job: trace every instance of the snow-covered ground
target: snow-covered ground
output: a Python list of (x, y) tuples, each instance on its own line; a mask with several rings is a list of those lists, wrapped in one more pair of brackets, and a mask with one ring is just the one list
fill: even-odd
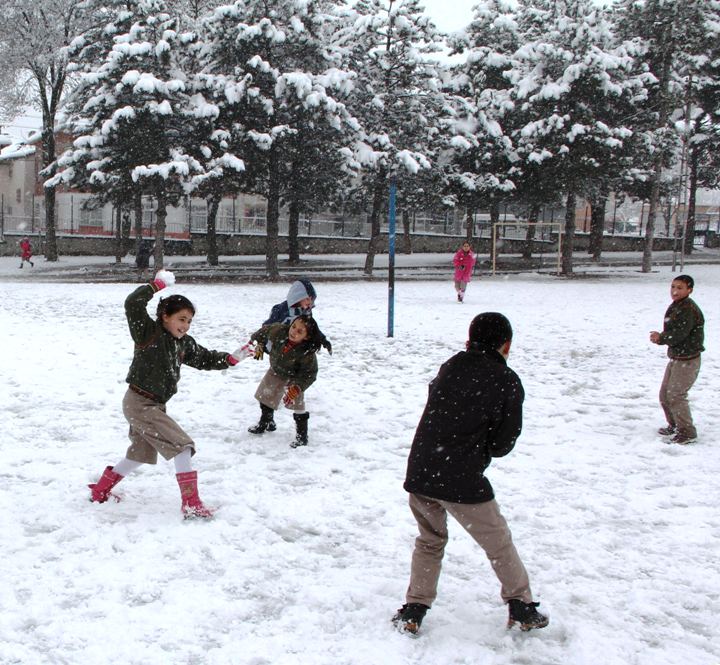
[[(246, 431), (260, 413), (252, 395), (267, 365), (249, 360), (224, 374), (184, 369), (180, 389), (168, 409), (197, 441), (201, 496), (220, 510), (212, 523), (183, 523), (172, 463), (144, 468), (118, 485), (121, 503), (90, 504), (86, 485), (123, 456), (128, 441), (121, 406), (131, 349), (122, 303), (135, 284), (64, 283), (17, 280), (15, 258), (0, 259), (1, 286), (0, 318), (3, 346), (0, 397), (2, 420), (0, 663), (83, 665), (93, 663), (207, 665), (470, 665), (714, 665), (720, 661), (717, 626), (720, 610), (719, 413), (720, 367), (718, 344), (720, 266), (688, 266), (697, 283), (694, 296), (706, 314), (706, 348), (700, 377), (690, 396), (701, 439), (689, 447), (665, 445), (654, 432), (663, 423), (657, 393), (666, 361), (663, 349), (648, 342), (648, 331), (659, 328), (669, 299), (670, 268), (567, 280), (538, 275), (485, 278), (471, 283), (465, 305), (457, 304), (450, 281), (403, 282), (396, 285), (395, 338), (386, 337), (387, 287), (381, 282), (318, 282), (317, 319), (335, 347), (333, 356), (321, 352), (319, 380), (308, 392), (311, 443), (305, 450), (288, 448), (294, 428), (289, 413), (277, 413), (278, 431), (257, 438)], [(431, 378), (443, 360), (463, 347), (470, 319), (484, 309), (507, 313), (516, 331), (510, 363), (522, 377), (527, 393), (524, 431), (513, 453), (493, 463), (488, 472), (550, 626), (530, 633), (507, 630), (497, 582), (481, 549), (453, 522), (437, 601), (416, 640), (392, 631), (390, 616), (403, 603), (415, 530), (402, 487), (407, 453)], [(198, 307), (191, 334), (209, 348), (233, 350), (285, 295), (287, 284), (179, 284), (171, 289), (189, 296)]]

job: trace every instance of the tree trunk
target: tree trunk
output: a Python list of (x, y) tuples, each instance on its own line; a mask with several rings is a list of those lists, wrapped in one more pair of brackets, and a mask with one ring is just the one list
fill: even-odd
[(525, 243), (523, 247), (522, 257), (528, 260), (532, 258), (532, 254), (533, 242), (536, 236), (537, 225), (536, 224), (538, 220), (540, 209), (540, 205), (533, 203), (530, 207), (528, 213), (528, 220), (529, 224), (527, 229)]
[(562, 256), (562, 274), (570, 276), (573, 272), (573, 253), (574, 245), (576, 202), (576, 196), (575, 192), (571, 190), (568, 194), (566, 200), (565, 225), (563, 237)]
[(279, 223), (280, 191), (279, 165), (275, 147), (273, 146), (270, 158), (266, 221), (266, 276), (273, 281), (279, 279), (278, 258)]
[(592, 257), (592, 261), (598, 262), (601, 257), (604, 233), (605, 219), (605, 212), (609, 193), (604, 186), (598, 193), (596, 198), (590, 201), (591, 209), (591, 221), (588, 252)]
[(697, 148), (693, 148), (690, 153), (689, 168), (689, 187), (687, 217), (685, 227), (685, 234), (684, 253), (688, 255), (692, 254), (694, 242), (696, 210), (696, 203), (698, 172), (698, 165), (699, 157)]
[(157, 188), (156, 196), (157, 200), (156, 223), (155, 243), (154, 254), (154, 267), (156, 272), (164, 268), (164, 249), (166, 225), (167, 210), (166, 193), (164, 187), (164, 183)]
[[(44, 188), (45, 214), (45, 257), (47, 261), (58, 261), (57, 241), (55, 219), (55, 215), (56, 193), (55, 188)], [(34, 199), (32, 204), (34, 207)]]
[(125, 254), (122, 233), (122, 209), (118, 206), (115, 210), (115, 252), (115, 260), (116, 264), (120, 264), (122, 262), (122, 258)]
[(216, 231), (217, 215), (222, 195), (222, 191), (215, 191), (206, 199), (207, 209), (207, 261), (210, 266), (218, 266), (217, 232)]
[(135, 233), (135, 249), (136, 257), (140, 249), (142, 242), (142, 224), (143, 218), (142, 195), (140, 188), (137, 188), (134, 193), (133, 205), (134, 211)]
[(410, 210), (404, 209), (402, 213), (403, 235), (404, 241), (404, 245), (403, 252), (406, 254), (412, 254), (411, 224), (411, 219)]
[(372, 277), (375, 256), (380, 247), (380, 218), (386, 190), (386, 183), (385, 172), (382, 171), (377, 175), (374, 187), (373, 202), (371, 214), (371, 237), (369, 243), (365, 264), (364, 273), (367, 277)]
[(662, 155), (657, 156), (655, 162), (655, 166), (649, 201), (645, 238), (642, 261), (642, 272), (646, 273), (651, 271), (652, 265), (652, 258), (654, 235), (656, 215), (659, 201), (660, 183), (662, 172)]
[(295, 197), (290, 201), (288, 215), (288, 251), (289, 263), (296, 266), (300, 260), (298, 235), (299, 231), (299, 225), (300, 209)]
[(473, 236), (474, 216), (474, 211), (472, 207), (467, 207), (466, 212), (466, 225), (465, 223), (466, 231), (466, 241), (472, 245)]
[(127, 255), (131, 248), (132, 247), (130, 239), (131, 222), (129, 209), (127, 205), (123, 205), (121, 209), (121, 234), (123, 246), (123, 256)]

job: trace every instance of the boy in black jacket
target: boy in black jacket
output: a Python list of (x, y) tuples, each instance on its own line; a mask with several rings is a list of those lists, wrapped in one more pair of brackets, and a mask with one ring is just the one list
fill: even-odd
[(545, 627), (549, 620), (537, 611), (531, 592), (527, 573), (512, 541), (511, 533), (495, 501), (492, 486), (484, 474), (493, 457), (502, 457), (511, 451), (521, 431), (524, 393), (520, 379), (506, 364), (512, 338), (512, 328), (507, 318), (500, 313), (486, 312), (475, 317), (470, 326), (466, 351), (457, 354), (444, 363), (429, 387), (429, 396), (411, 447), (404, 486), (409, 493), (409, 505), (418, 525), (419, 533), (412, 558), (411, 575), (405, 603), (391, 620), (401, 630), (415, 634), (435, 598), (444, 550), (448, 540), (447, 514), (452, 515), (484, 550), (501, 584), (501, 596), (509, 606), (508, 628), (518, 621), (522, 630)]

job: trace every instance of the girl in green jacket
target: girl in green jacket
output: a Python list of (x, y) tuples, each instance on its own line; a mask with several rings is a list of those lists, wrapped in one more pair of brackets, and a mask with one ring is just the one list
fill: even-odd
[(182, 500), (181, 510), (185, 518), (211, 518), (213, 511), (205, 506), (200, 499), (197, 484), (197, 472), (192, 470), (191, 457), (195, 452), (194, 440), (166, 413), (166, 403), (177, 391), (181, 365), (185, 364), (200, 370), (222, 370), (235, 365), (243, 358), (243, 348), (231, 353), (207, 350), (187, 334), (196, 311), (191, 301), (182, 295), (172, 295), (160, 300), (156, 311), (157, 317), (154, 321), (147, 312), (147, 305), (156, 292), (175, 282), (174, 274), (161, 269), (153, 281), (134, 290), (125, 300), (125, 309), (130, 333), (135, 345), (132, 363), (126, 380), (129, 385), (123, 401), (123, 412), (130, 426), (129, 435), (131, 443), (124, 458), (113, 467), (107, 466), (97, 483), (89, 485), (92, 502), (104, 503), (112, 496), (111, 491), (126, 475), (144, 464), (156, 464), (159, 452), (166, 460), (173, 459)]

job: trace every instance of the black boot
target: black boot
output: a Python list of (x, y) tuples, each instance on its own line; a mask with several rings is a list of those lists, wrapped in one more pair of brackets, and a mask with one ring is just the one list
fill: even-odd
[(257, 425), (248, 428), (248, 431), (253, 434), (261, 434), (267, 431), (276, 431), (276, 425), (274, 419), (274, 410), (271, 408), (261, 403), (260, 405), (261, 409), (261, 416)]
[(289, 445), (294, 448), (300, 446), (304, 446), (308, 444), (308, 425), (309, 413), (300, 413), (293, 414), (296, 425), (296, 436), (294, 441)]
[(424, 604), (416, 603), (409, 603), (402, 606), (391, 619), (396, 628), (401, 632), (407, 632), (413, 635), (417, 634), (424, 618), (427, 612), (430, 608)]
[(509, 616), (508, 621), (508, 628), (511, 628), (516, 622), (519, 623), (522, 631), (527, 631), (534, 629), (542, 628), (548, 625), (549, 621), (548, 617), (538, 612), (536, 608), (540, 604), (535, 602), (525, 603), (518, 599), (512, 599), (508, 601)]

